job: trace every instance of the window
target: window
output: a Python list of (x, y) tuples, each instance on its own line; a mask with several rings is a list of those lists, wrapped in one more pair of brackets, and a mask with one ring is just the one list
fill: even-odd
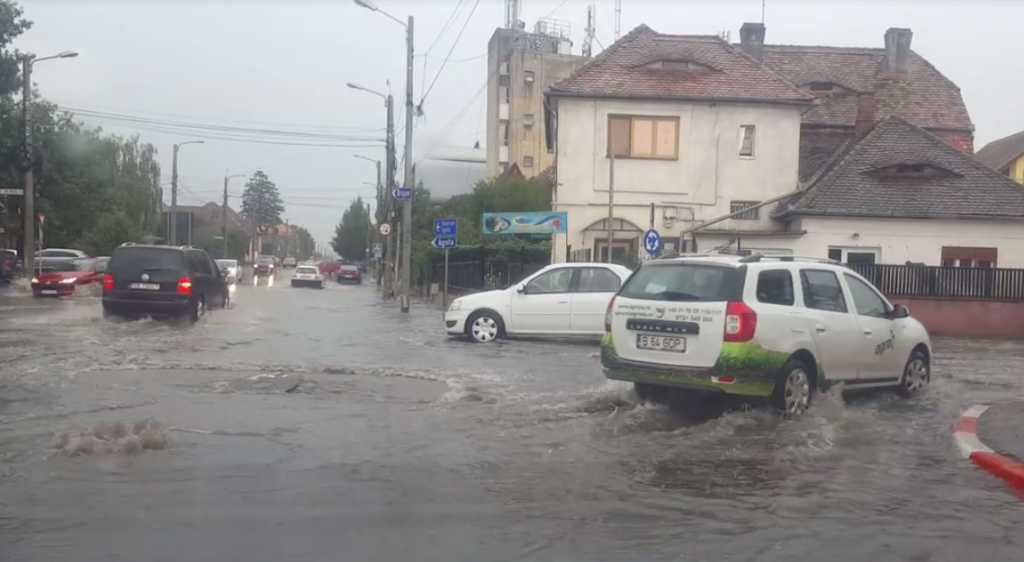
[(107, 268), (107, 264), (110, 259), (97, 259), (95, 267), (95, 273), (105, 273)]
[(623, 298), (650, 300), (684, 302), (712, 302), (742, 300), (742, 295), (745, 273), (742, 269), (734, 267), (697, 264), (678, 263), (645, 265), (632, 275), (619, 293)]
[(964, 247), (943, 247), (941, 250), (941, 262), (944, 267), (979, 267), (992, 268), (997, 267), (997, 258), (998, 250), (994, 248)]
[(830, 259), (841, 263), (843, 258), (842, 253), (842, 249), (832, 248), (828, 250), (828, 259)]
[(679, 118), (673, 117), (650, 117), (610, 116), (608, 131), (608, 153), (618, 158), (640, 158), (674, 160), (678, 159), (678, 135)]
[(534, 124), (534, 115), (532, 114), (525, 114), (523, 117), (523, 125), (526, 127), (532, 127)]
[(740, 128), (740, 135), (739, 156), (742, 158), (754, 158), (754, 144), (756, 127), (753, 125), (742, 125)]
[(847, 249), (832, 247), (828, 251), (828, 258), (843, 263), (851, 265), (873, 265), (877, 262), (880, 251), (873, 248)]
[(569, 288), (572, 275), (572, 270), (569, 268), (560, 268), (543, 273), (529, 282), (526, 287), (526, 294), (541, 294), (560, 293), (567, 292)]
[(809, 84), (809, 90), (813, 92), (831, 92), (833, 89), (833, 84), (826, 82), (813, 82)]
[(598, 292), (616, 292), (619, 288), (621, 284), (621, 279), (617, 274), (606, 268), (600, 267), (588, 267), (580, 270), (577, 292), (583, 293)]
[(758, 301), (762, 303), (788, 306), (792, 306), (795, 301), (792, 274), (789, 270), (783, 269), (776, 270), (766, 270), (759, 273), (756, 295)]
[(833, 312), (844, 313), (848, 312), (842, 289), (836, 274), (830, 271), (814, 270), (804, 270), (800, 272), (805, 307), (812, 309)]
[(872, 265), (876, 263), (876, 254), (872, 252), (847, 252), (846, 257), (846, 263), (852, 265)]
[(646, 68), (654, 69), (675, 70), (714, 70), (706, 65), (691, 61), (681, 60), (665, 60), (663, 61), (658, 61), (646, 65)]
[(523, 159), (523, 167), (526, 168), (532, 168), (534, 164), (534, 158), (531, 156), (524, 156)]
[(854, 305), (856, 311), (858, 315), (880, 318), (888, 318), (888, 314), (889, 308), (885, 301), (871, 286), (857, 278), (847, 274), (844, 274)]
[[(760, 204), (760, 201), (730, 201), (730, 213), (738, 213), (746, 209)], [(736, 220), (759, 220), (759, 208), (752, 208), (747, 211), (731, 217)]]
[(533, 83), (535, 80), (535, 75), (534, 71), (528, 70), (524, 72), (524, 81), (527, 83)]

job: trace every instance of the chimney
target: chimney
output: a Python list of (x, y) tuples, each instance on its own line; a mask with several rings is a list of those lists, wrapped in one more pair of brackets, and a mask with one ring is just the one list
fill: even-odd
[(753, 23), (749, 22), (743, 24), (740, 29), (741, 49), (747, 54), (759, 62), (763, 62), (763, 49), (766, 29), (763, 23)]
[(909, 64), (911, 48), (911, 42), (913, 34), (911, 30), (906, 28), (890, 28), (886, 31), (885, 38), (885, 49), (884, 68), (887, 74), (905, 74), (909, 72)]
[(859, 137), (871, 130), (875, 123), (875, 109), (874, 94), (871, 92), (865, 92), (857, 94), (857, 110), (855, 126), (855, 134)]

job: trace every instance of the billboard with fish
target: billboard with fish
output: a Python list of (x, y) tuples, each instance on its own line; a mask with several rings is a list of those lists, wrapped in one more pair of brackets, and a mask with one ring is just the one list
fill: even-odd
[(567, 212), (556, 212), (546, 211), (538, 212), (484, 213), (482, 221), (484, 234), (515, 234), (548, 235), (567, 232)]

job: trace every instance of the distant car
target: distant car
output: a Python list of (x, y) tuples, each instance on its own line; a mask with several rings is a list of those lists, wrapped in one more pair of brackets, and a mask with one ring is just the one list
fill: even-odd
[(448, 335), (469, 337), (473, 342), (485, 343), (507, 336), (603, 336), (605, 316), (608, 305), (632, 271), (624, 266), (605, 263), (563, 263), (548, 266), (509, 288), (472, 294), (454, 300), (443, 316)]
[(33, 257), (40, 258), (89, 258), (90, 256), (86, 253), (80, 250), (59, 248), (48, 248), (35, 252)]
[(325, 275), (335, 275), (339, 271), (342, 264), (338, 262), (329, 260), (325, 260), (320, 262), (316, 264)]
[(291, 287), (313, 287), (319, 289), (324, 289), (325, 279), (323, 273), (315, 266), (309, 266), (306, 265), (297, 267), (291, 281)]
[(0, 281), (9, 281), (15, 276), (20, 274), (23, 268), (23, 263), (17, 251), (10, 249), (0, 249)]
[(35, 275), (31, 280), (32, 293), (34, 297), (59, 297), (72, 296), (76, 286), (86, 285), (102, 282), (110, 257), (97, 258), (41, 258), (38, 268), (34, 271)]
[(259, 276), (272, 277), (276, 276), (277, 268), (277, 259), (273, 256), (268, 256), (259, 256), (254, 265), (254, 275)]
[(214, 260), (204, 250), (188, 247), (174, 247), (134, 244), (118, 247), (112, 254), (103, 279), (102, 305), (104, 318), (145, 316), (183, 318), (192, 324), (212, 308), (228, 308), (230, 301), (230, 292), (224, 276)]
[(234, 284), (241, 281), (241, 270), (237, 259), (217, 259), (216, 262), (220, 268), (225, 277), (226, 282), (229, 284)]
[(336, 275), (336, 281), (339, 283), (344, 283), (349, 282), (358, 284), (362, 284), (362, 276), (359, 267), (354, 265), (341, 265)]
[(296, 258), (292, 257), (285, 257), (282, 263), (282, 268), (292, 268), (296, 267), (297, 263)]

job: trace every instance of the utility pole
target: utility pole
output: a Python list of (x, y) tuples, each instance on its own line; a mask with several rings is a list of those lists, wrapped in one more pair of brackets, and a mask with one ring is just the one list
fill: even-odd
[[(404, 177), (405, 187), (414, 190), (415, 186), (410, 183), (414, 181), (413, 174), (412, 147), (413, 137), (413, 114), (414, 110), (413, 93), (414, 37), (414, 18), (409, 15), (407, 26), (407, 59), (406, 86), (404, 168)], [(410, 308), (411, 257), (412, 219), (412, 198), (403, 202), (403, 227), (402, 231), (403, 241), (401, 291), (401, 313), (408, 313)]]
[(609, 185), (608, 204), (607, 233), (607, 262), (612, 264), (612, 250), (614, 238), (614, 194), (615, 172), (615, 151), (613, 148), (610, 152)]
[(172, 158), (172, 186), (171, 199), (170, 228), (168, 245), (178, 245), (177, 232), (177, 207), (178, 179), (178, 155), (180, 147), (189, 144), (203, 144), (204, 140), (194, 140), (173, 145)]
[(395, 180), (397, 159), (396, 154), (396, 143), (394, 125), (394, 102), (393, 97), (390, 93), (386, 98), (387, 117), (386, 134), (386, 186), (383, 201), (386, 201), (384, 221), (389, 223), (392, 230), (386, 238), (385, 264), (384, 271), (384, 294), (386, 298), (391, 298), (394, 294), (393, 280), (396, 262), (396, 238), (398, 234), (394, 217), (394, 206), (392, 193), (395, 187)]
[(33, 59), (26, 55), (22, 60), (23, 97), (22, 102), (24, 133), (24, 145), (25, 153), (24, 157), (23, 198), (22, 212), (23, 216), (23, 270), (31, 276), (34, 271), (35, 237), (36, 220), (34, 206), (35, 201), (33, 160), (34, 152), (32, 145), (32, 129), (29, 106), (31, 95), (31, 74)]

